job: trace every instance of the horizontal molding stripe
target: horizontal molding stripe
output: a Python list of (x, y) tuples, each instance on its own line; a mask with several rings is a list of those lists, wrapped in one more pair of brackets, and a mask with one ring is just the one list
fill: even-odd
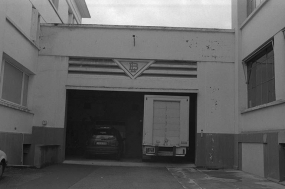
[[(70, 58), (69, 63), (68, 73), (71, 74), (99, 75), (122, 76), (127, 76), (124, 70), (115, 62), (111, 59), (97, 58)], [(153, 63), (144, 71), (142, 73), (139, 77), (157, 77), (178, 78), (197, 78), (197, 62), (185, 61), (166, 61), (158, 60)], [(138, 61), (137, 59), (133, 61)]]

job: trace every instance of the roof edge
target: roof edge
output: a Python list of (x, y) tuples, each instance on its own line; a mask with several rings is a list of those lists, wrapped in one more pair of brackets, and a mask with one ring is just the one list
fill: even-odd
[(180, 27), (174, 27), (154, 26), (147, 26), (127, 25), (111, 25), (91, 24), (82, 24), (78, 25), (72, 24), (56, 24), (58, 23), (53, 24), (49, 24), (43, 23), (45, 24), (41, 24), (41, 26), (48, 26), (53, 27), (51, 26), (61, 27), (65, 27), (84, 28), (93, 28), (112, 29), (125, 29), (144, 30), (157, 30), (176, 31), (187, 31), (206, 32), (220, 32), (229, 33), (233, 33), (236, 31), (233, 29), (229, 29), (209, 28), (200, 28)]

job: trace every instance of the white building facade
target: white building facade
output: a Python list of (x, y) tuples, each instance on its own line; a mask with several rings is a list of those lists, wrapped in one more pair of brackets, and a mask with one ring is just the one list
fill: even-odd
[(1, 121), (0, 132), (0, 147), (8, 154), (10, 163), (15, 165), (28, 164), (34, 164), (34, 157), (29, 154), (34, 154), (34, 143), (32, 141), (33, 120), (35, 116), (34, 109), (37, 105), (33, 102), (33, 94), (35, 90), (35, 83), (38, 66), (38, 56), (40, 48), (39, 40), (40, 30), (40, 23), (80, 24), (83, 17), (90, 17), (85, 1), (63, 0), (1, 0), (0, 5), (0, 52), (1, 82), (0, 93), (1, 99), (0, 104), (0, 117)]
[(235, 49), (235, 79), (236, 97), (235, 101), (236, 117), (235, 122), (237, 135), (235, 149), (235, 166), (245, 171), (276, 181), (284, 180), (285, 176), (284, 147), (284, 141), (285, 137), (284, 133), (285, 125), (284, 115), (285, 107), (284, 101), (285, 97), (285, 47), (284, 33), (285, 21), (284, 23), (285, 14), (283, 10), (285, 6), (285, 2), (281, 0), (234, 0), (232, 5), (233, 19), (233, 26), (236, 32), (235, 35), (236, 40)]
[(285, 153), (284, 149), (285, 133), (284, 107), (285, 89), (285, 69), (284, 10), (285, 4), (282, 0), (232, 0), (233, 29), (210, 29), (93, 25), (75, 25), (81, 22), (81, 18), (90, 17), (85, 1), (59, 0), (47, 0), (45, 4), (40, 1), (22, 1), (25, 11), (17, 11), (14, 4), (7, 0), (1, 7), (0, 48), (2, 60), (1, 65), (0, 114), (1, 118), (0, 133), (0, 148), (6, 151), (12, 164), (41, 166), (47, 163), (64, 161), (68, 157), (83, 154), (86, 139), (94, 126), (103, 125), (121, 126), (126, 136), (126, 157), (140, 157), (141, 153), (144, 104), (144, 95), (185, 96), (190, 98), (189, 119), (189, 146), (186, 158), (197, 166), (212, 168), (236, 168), (277, 181), (285, 180)]

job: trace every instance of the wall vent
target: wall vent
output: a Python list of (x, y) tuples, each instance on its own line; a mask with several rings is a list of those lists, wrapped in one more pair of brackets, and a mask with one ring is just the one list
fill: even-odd
[(185, 78), (197, 78), (197, 62), (181, 61), (156, 61), (147, 68), (142, 74), (141, 77), (166, 77)]
[(68, 73), (70, 74), (74, 74), (93, 75), (109, 75), (126, 76), (125, 72), (111, 59), (96, 59), (78, 58), (70, 58), (69, 60), (69, 64)]
[[(95, 75), (101, 75), (122, 76), (127, 77), (128, 74), (126, 72), (120, 65), (120, 59), (113, 60), (113, 59), (87, 58), (69, 58), (69, 66), (68, 73), (71, 74)], [(159, 60), (157, 61), (150, 61), (150, 63), (145, 70), (142, 70), (140, 74), (139, 73), (137, 77), (156, 77), (179, 78), (197, 78), (197, 62), (183, 61), (166, 61)], [(144, 61), (142, 60), (134, 60), (137, 61)], [(136, 77), (132, 77), (130, 78), (135, 79)], [(130, 62), (133, 60), (129, 60)]]

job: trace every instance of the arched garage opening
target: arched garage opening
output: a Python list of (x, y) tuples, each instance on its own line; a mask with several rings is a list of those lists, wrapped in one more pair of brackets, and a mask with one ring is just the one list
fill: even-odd
[[(124, 150), (123, 159), (133, 159), (140, 160), (142, 156), (142, 140), (143, 128), (144, 106), (144, 95), (151, 95), (180, 96), (186, 96), (190, 98), (189, 115), (189, 147), (183, 161), (194, 163), (195, 157), (195, 146), (197, 97), (196, 93), (172, 93), (150, 92), (136, 92), (114, 91), (86, 90), (77, 90), (67, 89), (67, 102), (65, 131), (66, 129), (65, 158), (68, 159), (85, 159), (84, 154), (87, 140), (90, 136), (96, 127), (103, 126), (111, 126), (119, 130), (124, 139)], [(105, 156), (101, 156), (93, 158), (105, 158)]]

